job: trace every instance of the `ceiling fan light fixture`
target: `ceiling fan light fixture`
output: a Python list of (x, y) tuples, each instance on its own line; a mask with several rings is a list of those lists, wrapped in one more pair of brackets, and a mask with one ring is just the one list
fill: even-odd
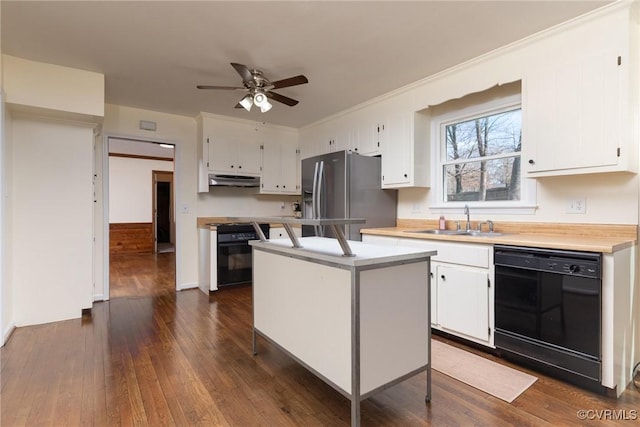
[(267, 97), (265, 93), (261, 92), (256, 92), (253, 98), (253, 100), (254, 104), (261, 109), (261, 112), (264, 113), (268, 111), (272, 108), (272, 104), (270, 104)]
[(260, 106), (261, 112), (264, 113), (268, 111), (272, 108), (272, 104), (267, 101), (269, 100), (267, 100)]
[(252, 106), (254, 102), (252, 95), (248, 94), (239, 101), (240, 105), (248, 111), (250, 111)]

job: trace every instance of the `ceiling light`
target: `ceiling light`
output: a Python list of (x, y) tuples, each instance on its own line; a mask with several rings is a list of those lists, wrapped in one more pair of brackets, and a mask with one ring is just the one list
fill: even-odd
[(262, 113), (264, 113), (268, 111), (272, 108), (272, 104), (267, 101), (265, 101), (260, 107)]
[(247, 94), (242, 100), (239, 101), (240, 105), (248, 111), (250, 111), (254, 101), (251, 94)]
[(257, 92), (254, 96), (254, 97), (253, 101), (256, 106), (260, 107), (262, 113), (264, 113), (268, 111), (272, 108), (272, 106), (269, 102), (267, 97), (266, 94), (265, 94), (261, 92)]

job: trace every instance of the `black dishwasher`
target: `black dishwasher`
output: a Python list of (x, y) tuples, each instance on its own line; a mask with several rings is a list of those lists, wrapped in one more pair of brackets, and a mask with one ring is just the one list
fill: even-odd
[(601, 369), (601, 253), (566, 251), (496, 245), (494, 249), (495, 276), (495, 346), (506, 356), (540, 369), (544, 372), (581, 386), (600, 391)]

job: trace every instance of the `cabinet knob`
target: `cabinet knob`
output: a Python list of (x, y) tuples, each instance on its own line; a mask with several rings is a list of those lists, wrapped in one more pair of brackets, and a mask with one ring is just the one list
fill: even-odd
[(430, 272), (430, 277), (433, 278), (433, 276), (434, 276), (432, 272)]
[(286, 185), (283, 185), (283, 188), (286, 188)]
[(355, 149), (356, 153), (358, 150), (357, 146)]
[(406, 174), (404, 174), (404, 178), (407, 178), (409, 176)]
[(531, 166), (532, 165), (536, 163), (535, 162), (533, 159), (529, 159), (528, 162)]
[(234, 165), (229, 166), (232, 168), (234, 168)]
[(240, 169), (243, 167), (241, 165), (237, 167)]
[(443, 280), (447, 280), (446, 279), (445, 275), (441, 275), (441, 279)]

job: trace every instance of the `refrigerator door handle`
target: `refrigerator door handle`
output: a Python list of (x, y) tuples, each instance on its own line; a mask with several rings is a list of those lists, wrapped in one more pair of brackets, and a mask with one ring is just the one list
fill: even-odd
[[(316, 194), (316, 218), (322, 218), (321, 204), (322, 196), (323, 181), (324, 171), (324, 161), (320, 161), (318, 171), (317, 178), (318, 176), (316, 190), (315, 196)], [(316, 235), (324, 238), (324, 227), (320, 226), (316, 226)]]
[[(311, 214), (313, 219), (315, 219), (318, 217), (317, 210), (317, 203), (316, 198), (318, 193), (317, 189), (318, 183), (318, 176), (319, 162), (315, 162), (314, 174), (312, 190), (312, 210)], [(314, 226), (314, 232), (317, 237), (319, 234), (319, 230), (318, 226)]]

